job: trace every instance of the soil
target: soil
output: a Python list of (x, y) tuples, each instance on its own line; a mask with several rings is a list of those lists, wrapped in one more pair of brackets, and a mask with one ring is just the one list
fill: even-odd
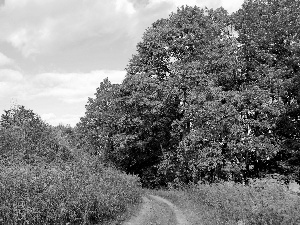
[(123, 224), (125, 225), (189, 225), (188, 221), (182, 211), (169, 201), (161, 197), (153, 195), (143, 196), (143, 203), (139, 212), (128, 221)]

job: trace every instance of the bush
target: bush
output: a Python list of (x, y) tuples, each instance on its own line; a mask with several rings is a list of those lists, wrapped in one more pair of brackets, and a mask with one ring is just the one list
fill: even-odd
[(65, 161), (71, 160), (72, 158), (71, 152), (68, 144), (57, 129), (55, 129), (46, 123), (36, 114), (31, 110), (25, 109), (25, 106), (15, 106), (15, 107), (7, 111), (1, 116), (0, 123), (0, 159), (8, 162), (13, 161), (24, 161), (29, 164), (36, 164), (42, 161), (49, 163), (58, 159)]
[(289, 192), (286, 186), (274, 179), (261, 179), (259, 180), (252, 180), (249, 186), (245, 186), (241, 184), (230, 183), (228, 182), (219, 184), (203, 185), (203, 184), (195, 186), (187, 191), (189, 198), (194, 200), (199, 205), (205, 205), (207, 209), (212, 211), (211, 215), (214, 222), (210, 224), (218, 224), (216, 221), (223, 224), (292, 224), (300, 224), (300, 197)]
[(135, 177), (131, 176), (103, 167), (94, 159), (90, 157), (85, 157), (81, 160), (78, 160), (71, 163), (57, 164), (41, 164), (37, 166), (19, 163), (19, 164), (1, 166), (0, 173), (0, 224), (75, 224), (96, 223), (113, 220), (120, 214), (126, 211), (128, 206), (138, 201), (140, 197), (139, 180)]
[(73, 132), (70, 128), (58, 127), (54, 128), (42, 121), (40, 117), (23, 106), (18, 106), (5, 112), (0, 118), (0, 224), (83, 224), (104, 223), (115, 220), (118, 216), (123, 214), (130, 206), (139, 201), (141, 193), (138, 177), (131, 176), (103, 166), (97, 157), (93, 157), (81, 150), (72, 149), (74, 145), (72, 137)]

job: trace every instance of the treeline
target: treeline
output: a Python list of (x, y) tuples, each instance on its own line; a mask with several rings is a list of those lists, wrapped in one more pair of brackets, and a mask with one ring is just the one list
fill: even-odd
[(167, 185), (168, 183), (213, 182), (220, 180), (230, 180), (247, 182), (249, 178), (257, 178), (276, 173), (286, 178), (300, 180), (300, 154), (299, 150), (300, 126), (300, 38), (300, 2), (292, 0), (247, 0), (237, 12), (230, 15), (222, 8), (214, 10), (186, 6), (180, 8), (166, 19), (160, 19), (145, 31), (141, 42), (137, 44), (137, 53), (129, 60), (126, 77), (121, 85), (112, 84), (106, 79), (99, 85), (94, 98), (90, 98), (86, 106), (86, 113), (76, 128), (82, 140), (81, 144), (92, 154), (100, 155), (105, 163), (112, 165), (129, 173), (139, 174), (145, 186)]

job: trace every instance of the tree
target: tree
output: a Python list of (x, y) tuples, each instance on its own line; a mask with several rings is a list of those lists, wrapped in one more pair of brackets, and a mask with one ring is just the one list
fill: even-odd
[(174, 144), (171, 140), (171, 125), (173, 121), (181, 117), (181, 113), (177, 110), (180, 103), (178, 96), (164, 83), (143, 75), (136, 74), (136, 75), (126, 77), (122, 85), (120, 96), (118, 99), (118, 106), (122, 112), (122, 117), (119, 123), (119, 140), (118, 149), (126, 154), (127, 158), (123, 161), (126, 165), (126, 171), (139, 174), (144, 182), (144, 184), (154, 185), (156, 181), (156, 171), (155, 166), (160, 162), (160, 158), (164, 149), (170, 149)]
[[(255, 0), (253, 1), (245, 1), (242, 8), (237, 13), (233, 15), (233, 19), (235, 28), (239, 34), (238, 40), (241, 45), (241, 53), (245, 63), (242, 69), (242, 71), (245, 76), (247, 83), (255, 83), (261, 88), (270, 92), (272, 100), (284, 103), (284, 111), (278, 116), (274, 132), (278, 135), (278, 139), (282, 140), (282, 149), (273, 160), (273, 164), (277, 164), (277, 168), (273, 168), (273, 171), (282, 172), (286, 173), (287, 166), (286, 165), (287, 159), (298, 154), (295, 146), (299, 145), (299, 138), (296, 131), (294, 132), (297, 128), (299, 121), (297, 114), (299, 110), (299, 77), (300, 55), (299, 34), (300, 29), (299, 22), (299, 10), (300, 2), (289, 0), (280, 1), (276, 0)], [(280, 161), (285, 162), (283, 167), (279, 165)]]
[(1, 116), (0, 125), (0, 155), (2, 160), (20, 160), (29, 163), (35, 163), (42, 161), (50, 162), (59, 158), (65, 160), (67, 160), (71, 158), (70, 150), (66, 146), (62, 145), (50, 126), (43, 121), (40, 117), (31, 110), (27, 109), (23, 106), (15, 106), (9, 110), (5, 110)]
[[(191, 95), (200, 92), (208, 86), (212, 86), (224, 79), (224, 72), (236, 74), (234, 66), (237, 62), (236, 58), (231, 56), (236, 47), (236, 43), (227, 27), (229, 21), (226, 10), (220, 9), (216, 11), (187, 6), (177, 10), (177, 13), (172, 13), (168, 19), (163, 19), (156, 22), (145, 33), (143, 37), (143, 41), (137, 45), (138, 54), (134, 56), (130, 61), (127, 70), (127, 77), (122, 85), (124, 88), (128, 101), (126, 102), (134, 103), (134, 110), (131, 105), (124, 107), (129, 109), (127, 114), (131, 120), (138, 120), (142, 126), (137, 130), (151, 135), (143, 128), (150, 127), (158, 121), (167, 121), (167, 123), (160, 123), (159, 130), (169, 130), (159, 138), (154, 138), (151, 142), (158, 162), (168, 155), (177, 154), (179, 143), (190, 133), (193, 116), (189, 108), (194, 106), (189, 101)], [(152, 148), (145, 144), (146, 152), (149, 152)], [(144, 135), (136, 135), (136, 142)], [(152, 167), (158, 167), (163, 170), (161, 166), (157, 165), (153, 162)], [(152, 85), (150, 89), (145, 86), (144, 81), (148, 85)], [(147, 108), (150, 106), (154, 107), (152, 111)], [(130, 130), (126, 135), (133, 134)], [(153, 96), (159, 96), (154, 99)]]
[[(230, 17), (224, 9), (211, 10), (188, 6), (180, 8), (166, 19), (159, 20), (146, 30), (141, 41), (137, 46), (137, 52), (128, 63), (126, 78), (118, 88), (114, 88), (107, 82), (101, 84), (95, 99), (89, 100), (86, 115), (79, 125), (91, 145), (99, 149), (102, 154), (107, 156), (114, 165), (130, 173), (139, 174), (144, 184), (151, 186), (175, 182), (184, 183), (203, 181), (211, 182), (230, 179), (247, 182), (249, 178), (259, 177), (265, 174), (274, 172), (274, 165), (279, 159), (287, 162), (289, 169), (298, 162), (299, 133), (297, 129), (299, 125), (299, 64), (299, 34), (297, 21), (299, 16), (298, 3), (290, 0), (281, 1), (275, 0), (249, 0), (244, 3), (242, 9)], [(275, 170), (279, 171), (277, 164)]]
[[(237, 169), (245, 181), (250, 177), (259, 177), (261, 172), (267, 170), (268, 161), (276, 156), (280, 149), (280, 143), (277, 138), (275, 129), (278, 117), (284, 112), (283, 101), (276, 94), (281, 83), (275, 77), (281, 72), (261, 64), (251, 65), (252, 70), (249, 69), (250, 56), (245, 49), (242, 37), (236, 39), (232, 32), (224, 32), (232, 26), (226, 23), (221, 23), (219, 35), (200, 49), (206, 53), (204, 57), (198, 57), (199, 62), (191, 60), (177, 66), (175, 76), (188, 78), (181, 79), (179, 83), (188, 87), (183, 97), (184, 115), (181, 121), (176, 122), (187, 134), (180, 137), (181, 141), (178, 148), (172, 152), (166, 154), (161, 170), (169, 169), (174, 174), (173, 170), (178, 170), (177, 176), (183, 175), (182, 180), (186, 182), (198, 180), (201, 174), (209, 173), (213, 176), (224, 178), (224, 174), (220, 170), (225, 169), (230, 173)], [(245, 17), (250, 16), (245, 8)], [(240, 21), (244, 22), (245, 18), (241, 16)], [(188, 124), (188, 126), (182, 125), (182, 121)], [(214, 180), (210, 175), (209, 180)], [(235, 25), (235, 21), (233, 21), (231, 25)], [(201, 95), (201, 101), (197, 101)], [(251, 19), (256, 18), (251, 15)], [(185, 176), (190, 173), (190, 177)], [(229, 21), (225, 19), (220, 21)]]
[(115, 105), (115, 99), (118, 95), (118, 88), (119, 88), (117, 84), (113, 84), (106, 78), (100, 84), (95, 93), (95, 98), (89, 98), (86, 107), (86, 111), (85, 116), (81, 118), (79, 123), (76, 125), (76, 129), (79, 136), (80, 145), (94, 155), (100, 155), (108, 161), (109, 155), (111, 150), (111, 146), (112, 136), (116, 131), (118, 116)]

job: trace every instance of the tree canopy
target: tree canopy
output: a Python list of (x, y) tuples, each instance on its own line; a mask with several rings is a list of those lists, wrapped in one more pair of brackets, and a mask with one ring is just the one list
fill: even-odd
[(299, 179), (299, 119), (299, 105), (300, 101), (299, 88), (300, 45), (299, 38), (300, 2), (290, 0), (247, 0), (237, 12), (230, 15), (222, 8), (214, 10), (187, 6), (179, 8), (167, 18), (156, 21), (145, 32), (141, 42), (137, 44), (137, 53), (132, 56), (126, 69), (127, 73), (126, 77), (121, 85), (113, 85), (106, 79), (100, 85), (94, 98), (90, 98), (86, 106), (86, 114), (77, 126), (86, 141), (106, 162), (130, 173), (139, 174), (145, 186), (165, 185), (169, 183), (210, 182), (221, 180), (246, 181), (250, 178), (260, 177), (270, 173), (279, 173)]
[(17, 161), (24, 161), (30, 164), (35, 164), (41, 162), (51, 162), (57, 159), (66, 161), (72, 158), (69, 150), (57, 131), (55, 131), (51, 126), (46, 123), (36, 114), (32, 110), (28, 109), (21, 105), (17, 105), (6, 111), (1, 115), (0, 122), (0, 161), (4, 160), (10, 163)]

